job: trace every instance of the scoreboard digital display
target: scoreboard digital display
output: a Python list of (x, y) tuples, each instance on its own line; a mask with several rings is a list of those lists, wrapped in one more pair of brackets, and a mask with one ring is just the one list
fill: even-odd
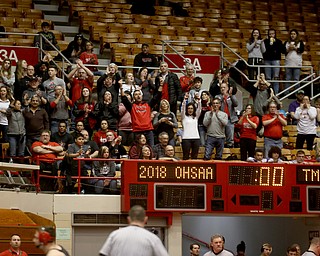
[(217, 213), (268, 214), (320, 214), (320, 164), (306, 165), (284, 164), (261, 164), (238, 162), (227, 162), (217, 161), (213, 162), (197, 161), (170, 162), (162, 161), (124, 160), (122, 166), (122, 180), (121, 184), (122, 206), (122, 211), (127, 212), (134, 204), (140, 204), (149, 212), (194, 212)]

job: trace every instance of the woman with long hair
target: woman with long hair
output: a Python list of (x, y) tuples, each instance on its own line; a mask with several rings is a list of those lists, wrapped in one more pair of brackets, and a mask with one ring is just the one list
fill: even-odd
[(252, 104), (248, 104), (243, 111), (242, 115), (239, 120), (238, 124), (240, 127), (240, 151), (241, 159), (242, 161), (246, 161), (248, 157), (254, 157), (255, 148), (256, 148), (257, 133), (256, 131), (259, 124), (259, 118), (255, 114), (254, 106)]
[[(114, 161), (108, 161), (98, 160), (93, 162), (92, 175), (92, 176), (101, 177), (115, 177), (116, 165)], [(117, 190), (117, 181), (114, 179), (90, 179), (88, 184), (94, 185), (94, 187), (95, 193), (100, 194), (107, 188), (109, 189), (110, 193), (115, 193)], [(104, 159), (111, 159), (110, 157), (109, 148), (106, 146), (102, 146), (99, 151), (97, 158)]]
[(154, 82), (151, 77), (151, 74), (148, 73), (148, 71), (147, 67), (143, 67), (141, 68), (140, 68), (135, 79), (135, 84), (140, 87), (140, 88), (143, 94), (143, 101), (149, 101), (149, 99), (153, 97), (154, 92), (155, 88)]
[(27, 85), (25, 80), (24, 79), (27, 75), (27, 71), (28, 65), (26, 60), (18, 60), (16, 67), (15, 74), (14, 93), (16, 99), (21, 99), (23, 91), (27, 89)]
[(154, 159), (152, 157), (152, 153), (150, 147), (149, 147), (146, 145), (144, 145), (141, 150), (141, 152), (139, 158), (140, 159), (146, 160), (150, 160)]
[(197, 159), (200, 145), (200, 137), (198, 129), (198, 120), (201, 113), (201, 101), (195, 102), (199, 105), (197, 107), (193, 102), (187, 103), (188, 98), (189, 96), (187, 92), (182, 103), (181, 116), (183, 128), (182, 143), (183, 156), (183, 160), (188, 160), (190, 157), (190, 149), (191, 151), (191, 159)]
[(124, 91), (130, 91), (130, 92), (133, 96), (133, 92), (136, 90), (140, 90), (140, 87), (136, 85), (135, 79), (133, 75), (133, 73), (129, 73), (131, 72), (127, 73), (126, 73), (124, 81), (124, 83), (122, 83), (123, 92)]
[(272, 146), (269, 151), (268, 154), (268, 161), (266, 162), (271, 163), (283, 163), (283, 160), (281, 158), (281, 150), (280, 148), (276, 146)]
[(170, 106), (169, 102), (165, 99), (164, 99), (160, 101), (160, 107), (159, 111), (155, 116), (153, 120), (153, 124), (154, 128), (155, 138), (158, 138), (159, 134), (163, 132), (166, 132), (169, 136), (169, 144), (173, 146), (175, 145), (175, 141), (174, 134), (175, 136), (174, 129), (178, 127), (178, 123), (176, 117), (174, 113), (170, 111)]
[[(91, 41), (87, 41), (85, 45), (86, 47), (85, 51), (81, 53), (79, 57), (83, 64), (96, 65), (98, 65), (99, 64), (97, 55), (93, 52), (94, 45), (93, 44)], [(103, 75), (103, 72), (99, 71), (97, 67), (93, 66), (91, 66), (87, 68), (94, 73), (94, 75), (100, 76)]]
[[(131, 115), (129, 111), (128, 112), (122, 101), (119, 105), (119, 116), (117, 128), (118, 130), (118, 134), (122, 139), (121, 143), (125, 146), (129, 146), (133, 144), (134, 138), (132, 127), (132, 124)], [(132, 94), (128, 91), (124, 91), (125, 96), (127, 97), (130, 102), (134, 101), (133, 100)]]
[(9, 88), (10, 88), (12, 95), (14, 91), (15, 76), (14, 71), (13, 73), (11, 69), (12, 65), (11, 59), (7, 58), (3, 60), (0, 72), (0, 87), (1, 85), (5, 85)]
[[(250, 37), (246, 45), (246, 46), (248, 53), (248, 64), (253, 65), (263, 65), (264, 63), (263, 54), (266, 50), (264, 42), (262, 39), (261, 34), (259, 29), (253, 29)], [(256, 79), (256, 78), (258, 74), (258, 69), (254, 67), (248, 67), (248, 71), (249, 79), (252, 80)], [(260, 72), (264, 72), (264, 71), (260, 69)]]
[[(284, 44), (285, 52), (286, 57), (285, 57), (286, 75), (286, 80), (289, 81), (299, 81), (300, 77), (300, 66), (302, 66), (302, 54), (304, 51), (304, 45), (303, 41), (302, 41), (299, 36), (299, 32), (295, 29), (291, 29), (289, 33), (289, 37), (287, 41), (286, 40)], [(285, 88), (286, 88), (290, 87), (291, 83), (289, 83), (289, 82), (285, 84)], [(297, 66), (295, 67), (289, 67), (287, 66)], [(299, 87), (298, 85), (296, 89)]]
[(94, 100), (92, 98), (92, 94), (89, 88), (85, 87), (81, 90), (81, 95), (80, 99), (75, 102), (73, 110), (73, 114), (75, 117), (75, 122), (81, 121), (84, 125), (84, 128), (89, 132), (90, 138), (95, 127), (96, 122), (96, 118), (94, 114), (94, 110), (95, 104)]
[(203, 122), (204, 116), (207, 111), (211, 111), (212, 107), (211, 106), (211, 100), (209, 91), (202, 91), (201, 94), (200, 98), (201, 102), (201, 112), (198, 121), (198, 127), (200, 138), (200, 144), (201, 146), (205, 146), (206, 136), (206, 128), (203, 124)]
[(10, 102), (14, 100), (13, 96), (12, 96), (10, 91), (9, 91), (7, 86), (3, 85), (0, 88), (0, 130), (2, 133), (2, 141), (4, 142), (8, 142), (7, 131), (8, 125), (7, 110), (9, 108)]
[[(76, 63), (76, 60), (79, 58), (80, 54), (86, 50), (86, 43), (88, 40), (84, 38), (85, 37), (81, 34), (77, 34), (74, 36), (74, 40), (69, 43), (66, 49), (62, 51), (62, 54), (73, 63)], [(59, 56), (57, 56), (58, 58), (59, 60)]]
[(149, 147), (151, 154), (151, 158), (153, 158), (153, 153), (152, 149), (147, 143), (147, 141), (145, 135), (141, 134), (138, 134), (135, 139), (135, 141), (131, 148), (130, 149), (128, 154), (130, 159), (139, 159), (142, 153), (142, 147), (145, 146)]

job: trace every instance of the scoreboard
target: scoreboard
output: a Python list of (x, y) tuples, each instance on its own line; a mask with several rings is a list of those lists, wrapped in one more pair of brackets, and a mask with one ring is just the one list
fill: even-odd
[(186, 212), (244, 214), (320, 214), (320, 165), (316, 164), (305, 165), (285, 164), (263, 164), (239, 162), (228, 162), (184, 161), (172, 162), (166, 161), (124, 160), (122, 166), (121, 197), (122, 211), (127, 212), (131, 206), (138, 204), (143, 206), (147, 211), (155, 213), (164, 212)]

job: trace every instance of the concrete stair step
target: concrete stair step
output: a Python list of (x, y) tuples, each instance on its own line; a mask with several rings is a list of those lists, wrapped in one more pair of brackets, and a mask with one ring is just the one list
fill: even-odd
[(46, 20), (50, 20), (54, 22), (56, 25), (57, 23), (58, 22), (67, 23), (69, 22), (69, 18), (68, 16), (56, 15), (51, 15), (45, 14), (44, 17)]
[(54, 29), (57, 30), (61, 31), (63, 33), (72, 33), (76, 34), (79, 33), (79, 27), (77, 26), (67, 26), (55, 25)]
[(59, 6), (55, 4), (34, 4), (34, 9), (36, 9), (44, 11), (53, 11), (58, 12)]

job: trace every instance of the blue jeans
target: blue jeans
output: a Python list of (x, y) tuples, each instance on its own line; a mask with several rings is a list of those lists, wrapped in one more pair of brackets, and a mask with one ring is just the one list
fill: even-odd
[(148, 131), (140, 132), (135, 132), (134, 135), (135, 138), (138, 134), (142, 134), (146, 137), (147, 143), (150, 147), (151, 145), (151, 149), (154, 145), (154, 135), (152, 130)]
[(206, 136), (206, 127), (202, 125), (199, 125), (198, 128), (199, 133), (200, 137), (200, 146), (205, 146)]
[(267, 159), (268, 155), (268, 153), (270, 149), (272, 146), (276, 146), (280, 148), (281, 149), (283, 148), (283, 144), (282, 139), (275, 140), (267, 137), (265, 137), (264, 140), (264, 155)]
[[(265, 72), (266, 80), (275, 80), (279, 79), (280, 67), (265, 67)], [(265, 60), (265, 65), (278, 66), (280, 65), (280, 60)], [(276, 95), (279, 91), (279, 84), (278, 82), (274, 82), (273, 84), (273, 88)]]
[(205, 153), (204, 160), (210, 160), (211, 158), (212, 152), (214, 148), (216, 148), (216, 152), (215, 159), (222, 159), (222, 155), (224, 147), (224, 143), (225, 139), (223, 138), (216, 138), (208, 135), (207, 138), (205, 145)]
[[(94, 179), (89, 181), (89, 184), (94, 184), (94, 187), (95, 193), (100, 194), (102, 193), (105, 187), (104, 188), (104, 180), (102, 179)], [(115, 180), (110, 180), (110, 182), (108, 186), (105, 186), (108, 188), (109, 188), (111, 192), (115, 192), (117, 189), (117, 181)]]
[(20, 156), (24, 156), (25, 147), (26, 145), (26, 139), (25, 135), (10, 135), (8, 136), (9, 144), (9, 152), (11, 157)]
[(226, 143), (227, 146), (232, 147), (234, 144), (234, 124), (229, 120), (228, 119), (228, 123), (226, 127), (225, 127)]
[[(286, 80), (289, 81), (299, 81), (300, 77), (300, 68), (286, 68)], [(285, 89), (286, 88), (290, 87), (293, 83), (286, 83), (285, 85)], [(295, 89), (299, 88), (299, 86), (296, 86)]]

